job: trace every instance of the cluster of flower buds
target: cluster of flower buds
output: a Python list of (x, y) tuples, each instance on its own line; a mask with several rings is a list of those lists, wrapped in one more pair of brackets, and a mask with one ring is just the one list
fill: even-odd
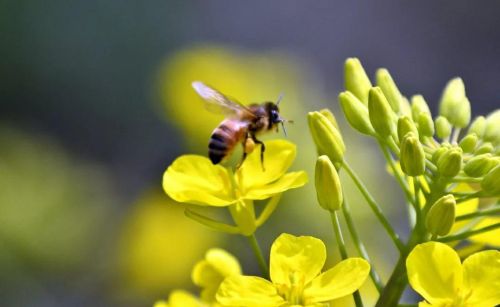
[[(474, 194), (479, 197), (500, 197), (500, 109), (485, 117), (480, 115), (471, 122), (471, 105), (466, 95), (464, 83), (461, 78), (454, 78), (446, 85), (439, 103), (439, 114), (434, 118), (427, 103), (422, 95), (414, 95), (408, 99), (401, 93), (387, 69), (381, 68), (376, 71), (375, 84), (371, 82), (360, 62), (357, 58), (349, 58), (345, 64), (345, 91), (339, 94), (339, 103), (349, 124), (360, 133), (376, 138), (380, 145), (390, 150), (395, 160), (399, 162), (403, 176), (414, 177), (414, 180), (423, 180), (430, 184), (435, 184), (440, 191), (434, 195), (427, 207), (425, 214), (439, 216), (450, 215), (451, 225), (455, 216), (455, 210), (448, 210), (457, 198), (463, 197), (463, 193), (455, 192), (456, 183), (467, 183), (475, 189)], [(437, 227), (434, 222), (426, 222), (429, 232), (444, 236), (452, 228), (447, 224)], [(446, 196), (446, 200), (438, 199)]]

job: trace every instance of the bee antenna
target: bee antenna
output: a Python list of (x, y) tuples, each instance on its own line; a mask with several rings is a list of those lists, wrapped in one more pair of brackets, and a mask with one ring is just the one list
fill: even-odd
[(280, 106), (279, 105), (281, 101), (284, 96), (284, 95), (285, 94), (281, 93), (278, 98), (276, 104), (276, 105)]
[(287, 133), (284, 123), (284, 121), (281, 121), (282, 126), (285, 137), (287, 137)]

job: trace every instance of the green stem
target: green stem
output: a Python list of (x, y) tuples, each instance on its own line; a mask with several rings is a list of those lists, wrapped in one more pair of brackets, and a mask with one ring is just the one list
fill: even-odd
[(405, 194), (406, 197), (408, 202), (411, 203), (413, 202), (412, 194), (409, 190), (408, 186), (405, 179), (402, 177), (395, 164), (394, 160), (391, 156), (386, 146), (384, 146), (379, 140), (379, 144), (384, 156), (386, 160), (389, 164), (394, 174), (394, 176)]
[[(330, 212), (331, 218), (332, 223), (337, 243), (341, 257), (344, 260), (348, 258), (347, 250), (345, 244), (337, 213), (337, 211), (332, 211), (334, 212)], [(353, 296), (354, 300), (357, 307), (362, 307), (363, 305), (359, 291), (354, 291)]]
[(257, 240), (255, 234), (246, 237), (250, 240), (249, 241), (252, 249), (257, 259), (260, 268), (262, 273), (265, 278), (269, 278), (269, 270), (266, 262), (259, 245)]
[(490, 231), (495, 229), (500, 228), (500, 223), (496, 223), (491, 225), (473, 230), (463, 232), (455, 235), (443, 237), (438, 240), (438, 241), (443, 242), (448, 242), (466, 239), (467, 238), (471, 236)]
[(360, 239), (351, 216), (349, 205), (344, 195), (344, 201), (342, 207), (342, 211), (352, 240), (358, 252), (365, 260), (371, 264), (370, 276), (378, 292), (381, 293), (384, 287), (380, 277), (376, 271), (372, 262), (364, 245)]
[(359, 178), (354, 172), (351, 168), (348, 163), (344, 161), (343, 165), (346, 171), (362, 194), (370, 207), (390, 237), (400, 253), (404, 250), (404, 246), (399, 237), (390, 224), (377, 203), (364, 185)]
[(430, 188), (431, 193), (426, 196), (426, 204), (422, 213), (421, 219), (417, 221), (403, 252), (402, 252), (391, 276), (377, 302), (376, 307), (396, 306), (408, 283), (406, 267), (406, 258), (416, 245), (426, 240), (427, 235), (424, 223), (425, 214), (428, 209), (438, 198), (442, 196), (445, 186), (445, 182), (437, 178), (432, 184)]
[(500, 213), (500, 207), (496, 206), (495, 208), (490, 208), (482, 210), (468, 214), (463, 215), (459, 216), (454, 220), (456, 221), (460, 221), (474, 218), (482, 216), (494, 215), (495, 214)]

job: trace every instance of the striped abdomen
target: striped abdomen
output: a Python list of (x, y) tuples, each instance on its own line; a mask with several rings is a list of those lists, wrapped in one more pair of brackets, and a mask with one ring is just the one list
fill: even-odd
[(213, 164), (217, 164), (221, 162), (224, 158), (230, 154), (236, 145), (242, 141), (246, 134), (247, 128), (247, 123), (238, 120), (232, 119), (225, 119), (212, 133), (209, 143), (209, 157)]

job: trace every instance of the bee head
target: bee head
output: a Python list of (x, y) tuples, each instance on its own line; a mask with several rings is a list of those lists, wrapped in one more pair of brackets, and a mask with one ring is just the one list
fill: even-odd
[(282, 118), (279, 113), (279, 105), (282, 99), (283, 95), (280, 95), (276, 103), (271, 102), (267, 102), (266, 105), (266, 109), (268, 113), (270, 123), (269, 128), (276, 127), (276, 131), (278, 131), (278, 127), (277, 125), (281, 123), (285, 137), (286, 135), (286, 130), (284, 124), (284, 122), (293, 122), (293, 121)]

